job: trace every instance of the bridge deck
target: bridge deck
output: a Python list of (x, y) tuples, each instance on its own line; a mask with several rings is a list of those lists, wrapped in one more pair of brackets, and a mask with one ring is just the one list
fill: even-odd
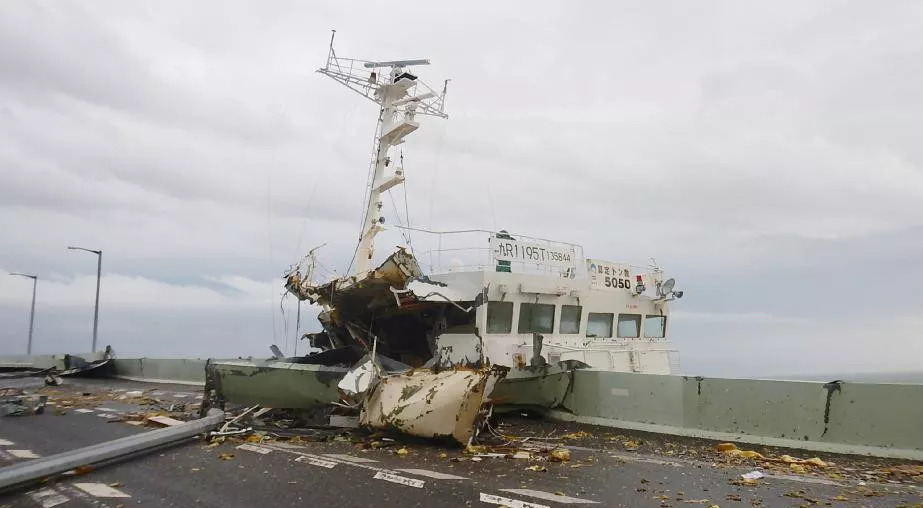
[[(837, 465), (793, 475), (787, 465), (756, 460), (732, 459), (714, 449), (714, 443), (624, 432), (608, 428), (532, 419), (516, 415), (502, 418), (501, 432), (535, 441), (559, 441), (570, 449), (569, 462), (473, 456), (457, 448), (395, 437), (393, 442), (355, 432), (318, 431), (296, 442), (272, 439), (257, 445), (233, 439), (212, 447), (203, 442), (181, 445), (23, 491), (0, 495), (0, 507), (103, 506), (309, 506), (331, 504), (341, 507), (390, 506), (558, 506), (588, 504), (631, 507), (704, 506), (919, 506), (923, 499), (919, 481), (887, 472), (901, 462), (844, 456), (822, 456)], [(119, 420), (144, 408), (123, 397), (126, 391), (141, 390), (164, 405), (185, 403), (191, 410), (200, 394), (187, 386), (169, 386), (111, 380), (67, 379), (62, 387), (27, 387), (29, 392), (48, 393), (50, 405), (42, 415), (0, 417), (0, 466), (150, 430)], [(743, 484), (740, 475), (757, 469), (767, 475), (755, 485)], [(811, 456), (791, 450), (760, 449), (761, 454)], [(0, 387), (24, 386), (23, 380), (0, 380)], [(370, 448), (372, 442), (387, 446), (383, 448)]]

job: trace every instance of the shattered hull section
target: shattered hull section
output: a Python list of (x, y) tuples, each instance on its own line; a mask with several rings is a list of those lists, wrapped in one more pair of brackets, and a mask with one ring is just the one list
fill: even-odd
[(346, 373), (346, 368), (317, 365), (270, 361), (261, 362), (251, 361), (227, 361), (209, 362), (206, 367), (206, 387), (207, 395), (217, 403), (258, 404), (267, 407), (298, 409), (305, 409), (329, 405), (341, 400), (337, 385)]
[(558, 407), (572, 388), (575, 370), (589, 366), (573, 359), (552, 364), (548, 364), (536, 367), (522, 367), (512, 368), (509, 373), (498, 385), (491, 396), (496, 406), (501, 410), (512, 410), (524, 407), (543, 410)]
[(435, 372), (427, 369), (417, 369), (401, 375), (384, 377), (369, 391), (360, 419), (362, 425), (377, 429), (394, 429), (417, 437), (433, 438), (450, 436), (459, 443), (466, 444), (473, 437), (481, 411), (495, 385), (506, 373), (505, 369), (476, 370), (462, 369)]

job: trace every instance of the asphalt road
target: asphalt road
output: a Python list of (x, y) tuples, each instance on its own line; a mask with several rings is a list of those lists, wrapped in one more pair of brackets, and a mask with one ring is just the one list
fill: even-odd
[[(0, 506), (31, 507), (203, 506), (244, 507), (265, 506), (408, 507), (479, 506), (502, 505), (520, 507), (583, 505), (640, 507), (719, 506), (913, 506), (923, 502), (920, 489), (905, 485), (870, 485), (860, 488), (854, 483), (811, 477), (766, 477), (756, 486), (739, 485), (739, 476), (750, 469), (719, 466), (702, 459), (665, 457), (661, 455), (588, 447), (571, 447), (571, 460), (563, 463), (485, 457), (477, 461), (457, 448), (422, 442), (399, 442), (400, 438), (388, 448), (364, 450), (348, 440), (298, 443), (268, 441), (260, 444), (227, 442), (211, 448), (202, 442), (189, 443), (27, 490), (0, 495)], [(96, 399), (81, 412), (71, 409), (61, 416), (51, 407), (42, 415), (0, 418), (0, 467), (148, 430), (117, 421), (112, 416), (138, 408), (118, 401), (117, 394), (132, 389), (157, 390), (158, 398), (193, 404), (197, 393), (190, 387), (104, 381), (68, 381), (71, 391), (110, 395)], [(549, 425), (520, 419), (511, 424), (522, 434), (532, 426)], [(567, 431), (599, 432), (598, 428), (567, 423)], [(545, 467), (546, 471), (530, 471), (531, 466)], [(67, 397), (59, 394), (50, 401)]]

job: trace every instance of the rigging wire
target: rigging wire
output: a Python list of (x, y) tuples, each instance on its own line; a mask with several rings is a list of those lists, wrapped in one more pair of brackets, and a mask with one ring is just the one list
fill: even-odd
[[(410, 219), (408, 201), (408, 195), (407, 186), (406, 183), (402, 187), (404, 198), (405, 217), (407, 229), (405, 230), (406, 234), (406, 240), (412, 255), (416, 258), (411, 236), (411, 227), (412, 227)], [(402, 150), (400, 156), (401, 168), (404, 173), (406, 182), (406, 168), (404, 166)]]
[[(269, 254), (269, 261), (270, 265), (274, 265), (273, 237), (272, 224), (272, 209), (271, 205), (272, 195), (272, 181), (273, 171), (271, 167), (268, 172), (266, 193), (267, 215), (267, 227)], [(276, 317), (272, 303), (272, 298), (274, 295), (273, 286), (270, 284), (270, 301), (272, 333), (272, 341), (275, 342), (276, 336)]]

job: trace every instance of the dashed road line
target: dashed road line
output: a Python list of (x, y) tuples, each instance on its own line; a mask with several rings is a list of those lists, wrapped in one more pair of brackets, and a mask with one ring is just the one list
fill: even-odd
[(14, 442), (4, 439), (0, 439), (0, 446), (9, 446), (14, 445)]
[(425, 481), (406, 477), (383, 471), (380, 471), (375, 474), (373, 478), (416, 488), (421, 488), (425, 485)]
[(344, 461), (356, 463), (375, 463), (379, 461), (375, 460), (346, 454), (324, 454), (325, 458), (326, 457), (337, 459)]
[(95, 497), (110, 498), (130, 498), (130, 495), (104, 483), (74, 483), (73, 486)]
[(506, 492), (523, 496), (532, 497), (564, 504), (599, 504), (598, 502), (590, 500), (577, 498), (559, 494), (535, 490), (529, 489), (499, 489), (503, 492)]
[(306, 456), (300, 456), (295, 459), (296, 463), (297, 462), (310, 464), (315, 466), (322, 467), (330, 469), (334, 468), (337, 464), (337, 462), (323, 460), (310, 457)]
[(97, 411), (106, 412), (121, 412), (120, 410), (111, 408), (103, 407), (97, 407), (96, 409)]
[(479, 498), (481, 502), (513, 508), (550, 508), (550, 506), (527, 502), (519, 500), (481, 492)]
[(74, 411), (80, 413), (91, 413), (95, 412), (91, 409), (81, 408), (79, 408), (74, 410)]
[(30, 459), (39, 458), (40, 456), (31, 450), (25, 449), (7, 449), (6, 451), (13, 456), (17, 458), (24, 459)]
[(25, 494), (43, 508), (50, 508), (68, 502), (69, 498), (51, 487), (29, 492)]
[(422, 469), (397, 469), (397, 471), (430, 478), (442, 480), (467, 480), (468, 478), (450, 474), (442, 473), (440, 472)]
[(273, 450), (272, 449), (252, 444), (248, 443), (244, 443), (235, 447), (238, 449), (249, 451), (265, 455), (269, 453)]

